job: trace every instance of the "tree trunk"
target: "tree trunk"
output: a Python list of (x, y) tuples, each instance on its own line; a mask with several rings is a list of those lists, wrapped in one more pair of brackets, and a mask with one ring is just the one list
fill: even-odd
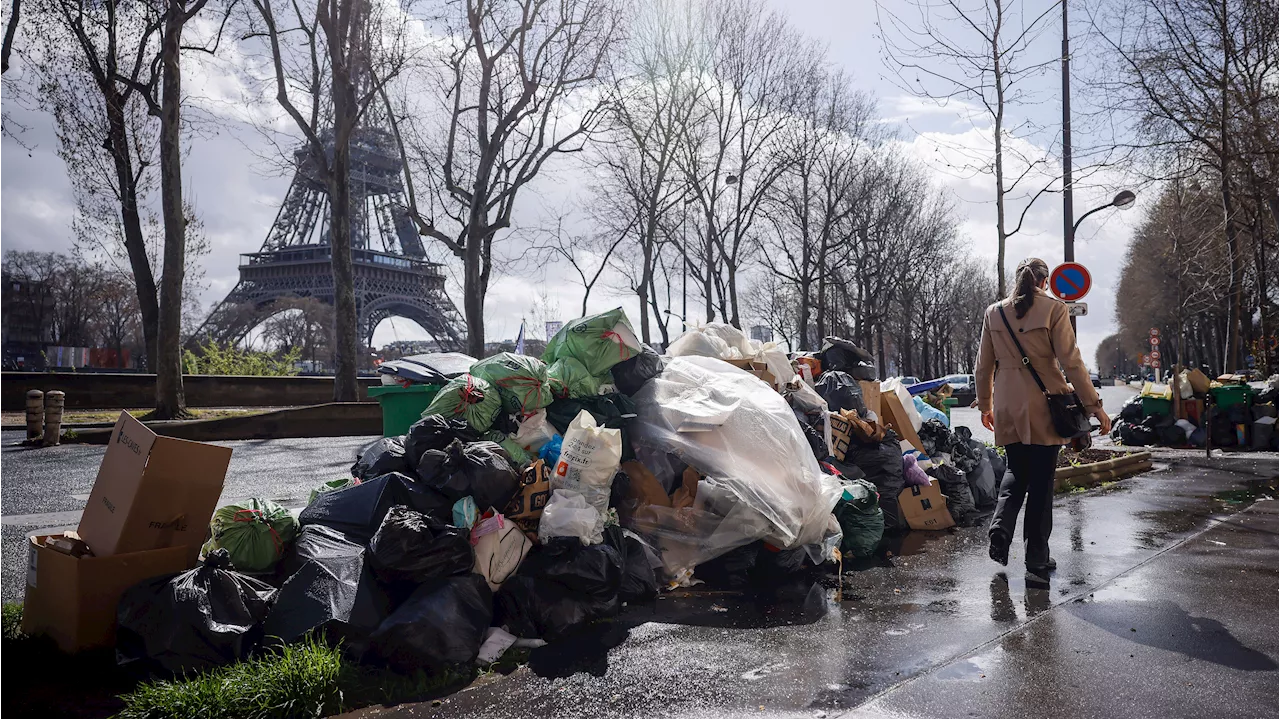
[(481, 286), (480, 272), (482, 240), (481, 235), (482, 231), (469, 228), (467, 243), (464, 254), (464, 311), (467, 328), (467, 353), (478, 359), (484, 357), (484, 324), (483, 309), (485, 288)]
[(137, 201), (137, 191), (129, 150), (131, 145), (124, 118), (122, 102), (113, 94), (106, 98), (106, 110), (111, 148), (118, 183), (121, 193), (121, 219), (125, 246), (134, 280), (139, 305), (146, 356), (147, 369), (154, 372), (158, 365), (157, 335), (159, 326), (159, 309), (156, 285), (147, 253)]
[(333, 85), (335, 123), (333, 157), (330, 180), (330, 207), (331, 263), (334, 285), (334, 305), (335, 371), (334, 400), (341, 402), (357, 402), (357, 315), (355, 302), (351, 231), (350, 156), (350, 138), (353, 132), (356, 110), (354, 106), (354, 91), (335, 69)]
[(998, 241), (997, 264), (998, 299), (1006, 296), (1006, 284), (1004, 270), (1006, 259), (1006, 232), (1004, 175), (1003, 170), (1003, 130), (1004, 96), (1003, 71), (1000, 63), (999, 32), (999, 19), (993, 38), (993, 74), (996, 93), (996, 111), (993, 118), (994, 158), (994, 167), (996, 182), (997, 236)]
[[(652, 282), (652, 223), (653, 219), (651, 214), (649, 224), (645, 226), (642, 242), (642, 260), (641, 279), (637, 288), (641, 317), (641, 339), (645, 344), (650, 342), (649, 304), (650, 296), (650, 286)], [(655, 320), (661, 321), (656, 315), (657, 310), (655, 305)]]
[(181, 326), (182, 290), (185, 272), (185, 211), (182, 196), (180, 117), (181, 90), (180, 47), (185, 11), (184, 2), (170, 0), (166, 13), (164, 34), (162, 38), (162, 86), (160, 129), (160, 165), (164, 240), (159, 309), (158, 358), (156, 368), (156, 407), (152, 417), (159, 419), (170, 419), (186, 416), (181, 361)]

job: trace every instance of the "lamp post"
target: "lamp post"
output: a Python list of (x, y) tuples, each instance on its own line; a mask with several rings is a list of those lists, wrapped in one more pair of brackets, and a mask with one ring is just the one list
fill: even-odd
[[(1066, 215), (1065, 219), (1068, 224), (1064, 240), (1064, 262), (1074, 262), (1074, 238), (1076, 230), (1083, 220), (1093, 214), (1112, 207), (1124, 210), (1132, 207), (1136, 199), (1136, 193), (1126, 189), (1121, 191), (1115, 195), (1111, 202), (1096, 207), (1083, 214), (1072, 223), (1070, 215)], [(1074, 332), (1076, 328), (1076, 317), (1072, 316), (1070, 320)], [(1070, 200), (1064, 200), (1064, 204), (1068, 209), (1070, 206)]]

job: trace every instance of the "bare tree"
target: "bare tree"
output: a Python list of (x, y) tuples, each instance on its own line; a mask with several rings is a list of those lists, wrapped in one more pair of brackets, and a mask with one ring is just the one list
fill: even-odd
[(29, 66), (39, 87), (40, 105), (53, 115), (58, 132), (59, 154), (67, 166), (79, 216), (109, 238), (117, 224), (136, 288), (150, 369), (158, 365), (159, 304), (156, 284), (143, 227), (143, 201), (156, 180), (151, 170), (155, 155), (156, 127), (148, 116), (145, 101), (138, 89), (149, 71), (163, 23), (149, 3), (115, 3), (87, 4), (74, 0), (38, 0), (26, 10), (22, 27)]
[[(1040, 131), (1027, 119), (1013, 115), (1019, 107), (1035, 102), (1034, 80), (1061, 57), (1035, 57), (1032, 45), (1060, 6), (1055, 1), (1031, 11), (1015, 0), (877, 0), (878, 24), (884, 47), (884, 61), (901, 89), (943, 106), (955, 102), (990, 123), (992, 153), (970, 154), (958, 172), (992, 174), (995, 182), (998, 294), (1005, 295), (1005, 249), (1007, 239), (1020, 231), (1030, 208), (1041, 195), (1050, 191), (1057, 176), (1033, 192), (1021, 189), (1051, 159), (1043, 152), (1028, 156), (1019, 151), (1020, 140), (1035, 137)], [(1010, 230), (1009, 202), (1025, 202), (1017, 222)]]
[[(790, 27), (781, 13), (767, 10), (761, 0), (717, 0), (701, 5), (700, 30), (705, 47), (697, 69), (707, 86), (701, 97), (702, 111), (686, 136), (681, 165), (700, 212), (699, 231), (706, 250), (704, 289), (708, 322), (714, 318), (713, 289), (718, 296), (722, 318), (735, 325), (740, 324), (738, 301), (738, 275), (757, 245), (753, 236), (769, 192), (784, 170), (786, 159), (776, 149), (780, 134), (803, 95), (801, 88), (820, 71), (822, 49)], [(716, 262), (724, 272), (723, 277), (714, 271)]]
[[(1260, 289), (1257, 305), (1266, 320), (1267, 290), (1275, 266), (1264, 261), (1276, 218), (1275, 131), (1277, 51), (1276, 42), (1276, 3), (1272, 0), (1143, 0), (1118, 6), (1113, 15), (1093, 17), (1093, 25), (1123, 70), (1101, 86), (1114, 98), (1115, 108), (1132, 114), (1140, 141), (1178, 177), (1201, 175), (1206, 167), (1216, 176), (1220, 198), (1221, 227), (1229, 263), (1227, 290), (1228, 315), (1224, 341), (1226, 369), (1236, 369), (1243, 334), (1251, 329), (1242, 312), (1249, 230), (1264, 244), (1254, 254)], [(1250, 203), (1260, 214), (1268, 208), (1269, 220), (1245, 218)], [(1242, 201), (1240, 189), (1251, 186), (1254, 202)]]
[[(812, 319), (818, 338), (827, 334), (827, 283), (830, 278), (831, 258), (850, 234), (851, 219), (874, 189), (868, 181), (875, 152), (871, 143), (879, 139), (873, 131), (874, 106), (868, 97), (850, 92), (847, 79), (841, 73), (821, 74), (809, 79), (793, 120), (781, 135), (779, 152), (785, 156), (784, 170), (768, 195), (768, 225), (773, 231), (762, 233), (760, 259), (769, 272), (792, 286), (800, 299), (798, 325), (807, 329)], [(799, 349), (814, 350), (808, 330), (799, 335)]]
[(493, 245), (500, 231), (511, 227), (517, 196), (555, 156), (580, 151), (599, 123), (608, 100), (600, 85), (604, 63), (622, 36), (615, 2), (608, 0), (514, 0), (510, 2), (452, 0), (438, 23), (444, 49), (435, 99), (447, 117), (441, 130), (410, 122), (408, 143), (427, 171), (430, 208), (413, 208), (421, 233), (436, 239), (463, 262), (464, 309), (468, 336), (468, 352), (481, 357), (484, 344), (484, 302), (494, 265)]
[(611, 258), (626, 237), (625, 233), (610, 235), (591, 233), (568, 234), (565, 229), (565, 216), (560, 216), (554, 228), (546, 228), (535, 231), (534, 238), (522, 258), (531, 258), (543, 264), (567, 264), (573, 270), (584, 290), (581, 306), (581, 314), (586, 315), (590, 294), (609, 267)]
[(251, 0), (264, 28), (255, 35), (266, 38), (274, 78), (275, 98), (306, 140), (307, 169), (326, 184), (329, 203), (328, 231), (334, 286), (335, 401), (357, 400), (357, 328), (352, 247), (351, 143), (372, 103), (382, 98), (384, 86), (402, 72), (409, 60), (405, 17), (400, 8), (366, 0), (317, 0), (313, 3), (292, 2), (278, 19), (277, 0)]

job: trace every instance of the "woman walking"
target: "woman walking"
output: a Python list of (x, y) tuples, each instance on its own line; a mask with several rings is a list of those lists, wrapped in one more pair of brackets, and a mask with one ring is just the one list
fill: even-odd
[(1048, 542), (1052, 527), (1052, 504), (1055, 469), (1060, 448), (1071, 441), (1055, 432), (1047, 399), (1023, 360), (1024, 354), (1051, 395), (1072, 391), (1063, 375), (1064, 370), (1086, 411), (1099, 419), (1102, 434), (1110, 433), (1110, 422), (1079, 353), (1066, 304), (1044, 293), (1050, 271), (1042, 259), (1030, 258), (1017, 265), (1013, 294), (987, 308), (976, 368), (977, 396), (983, 425), (994, 432), (996, 444), (1005, 447), (1007, 464), (989, 531), (991, 558), (1005, 566), (1019, 513), (1025, 499), (1026, 511), (1023, 528), (1027, 570), (1041, 574), (1057, 567), (1050, 555)]

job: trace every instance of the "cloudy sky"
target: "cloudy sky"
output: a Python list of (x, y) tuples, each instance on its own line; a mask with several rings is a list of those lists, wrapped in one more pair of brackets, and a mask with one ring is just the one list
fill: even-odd
[[(856, 86), (876, 95), (883, 118), (899, 129), (900, 142), (935, 171), (936, 180), (954, 195), (973, 254), (994, 260), (996, 254), (994, 184), (990, 176), (959, 171), (966, 157), (990, 144), (984, 125), (957, 102), (943, 108), (904, 93), (883, 63), (872, 0), (769, 0), (803, 32), (828, 47), (830, 60), (850, 73)], [(273, 152), (262, 136), (231, 123), (193, 137), (184, 167), (188, 199), (198, 209), (213, 249), (203, 260), (207, 285), (201, 300), (210, 308), (236, 284), (239, 254), (259, 249), (287, 187), (288, 178), (263, 159)], [(5, 100), (5, 111), (28, 128), (23, 138), (30, 152), (6, 137), (0, 155), (0, 245), (5, 249), (70, 250), (70, 229), (74, 207), (50, 116)], [(1109, 209), (1086, 220), (1077, 238), (1076, 257), (1091, 269), (1095, 287), (1087, 299), (1090, 315), (1079, 322), (1080, 345), (1086, 362), (1092, 365), (1096, 344), (1113, 330), (1114, 289), (1128, 238), (1145, 210), (1141, 191), (1138, 206), (1125, 214)], [(538, 267), (515, 262), (493, 283), (486, 301), (489, 340), (515, 337), (523, 316), (532, 318), (534, 302), (544, 302), (560, 320), (575, 317), (581, 303), (581, 289), (562, 266)], [(1052, 266), (1062, 260), (1062, 206), (1059, 194), (1042, 196), (1028, 214), (1022, 232), (1008, 242), (1009, 269), (1025, 256), (1041, 256)], [(521, 230), (545, 224), (554, 211), (579, 198), (581, 174), (564, 165), (520, 202), (516, 227), (506, 253), (514, 256)], [(1075, 194), (1076, 215), (1107, 201), (1126, 180), (1113, 171), (1096, 172)], [(622, 304), (634, 318), (639, 311), (617, 277), (606, 277), (591, 296), (590, 309), (601, 310)], [(237, 91), (229, 79), (213, 71), (191, 73), (186, 90), (205, 99), (228, 97)], [(1057, 91), (1059, 80), (1055, 67), (1039, 84), (1045, 99), (1031, 114), (1045, 125), (1052, 124), (1060, 111)], [(375, 334), (375, 343), (425, 337), (419, 327), (404, 319), (384, 321)], [(1022, 147), (1028, 156), (1042, 156), (1053, 147), (1053, 137), (1043, 136)], [(1037, 41), (1036, 51), (1053, 55), (1060, 39), (1053, 30)], [(1046, 177), (1058, 174), (1060, 165), (1056, 159), (1042, 169)], [(456, 283), (452, 291), (459, 307), (460, 291)]]

